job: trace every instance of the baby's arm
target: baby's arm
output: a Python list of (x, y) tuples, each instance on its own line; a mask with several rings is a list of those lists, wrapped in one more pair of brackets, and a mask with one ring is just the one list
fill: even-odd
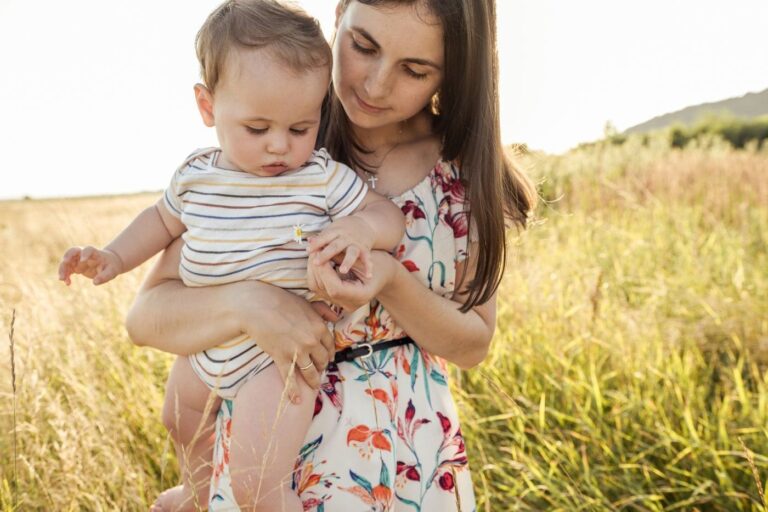
[(363, 271), (368, 278), (371, 274), (370, 251), (374, 249), (391, 250), (401, 241), (405, 230), (404, 216), (399, 208), (388, 199), (368, 189), (368, 191), (360, 204), (351, 215), (337, 219), (317, 236), (310, 239), (310, 262), (321, 266), (339, 254), (344, 253), (344, 257), (338, 271), (343, 274), (348, 273), (358, 259), (362, 263)]
[(118, 275), (129, 271), (142, 263), (166, 247), (186, 230), (180, 219), (171, 214), (161, 199), (154, 205), (144, 210), (111, 242), (102, 250), (89, 246), (83, 248), (73, 247), (66, 251), (59, 266), (59, 279), (70, 285), (72, 274), (80, 274), (93, 279), (93, 284), (98, 285), (108, 282)]

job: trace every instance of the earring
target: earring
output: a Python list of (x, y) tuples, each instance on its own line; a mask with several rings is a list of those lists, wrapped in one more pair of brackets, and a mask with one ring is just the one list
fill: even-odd
[(440, 106), (439, 91), (437, 91), (432, 97), (430, 101), (430, 110), (433, 115), (438, 116), (440, 113)]

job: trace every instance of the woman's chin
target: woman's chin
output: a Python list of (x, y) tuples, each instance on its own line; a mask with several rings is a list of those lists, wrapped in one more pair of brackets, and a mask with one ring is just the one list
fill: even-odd
[(397, 120), (393, 120), (391, 112), (372, 114), (361, 109), (353, 103), (341, 102), (350, 123), (357, 128), (366, 129), (374, 129), (383, 127), (397, 122)]

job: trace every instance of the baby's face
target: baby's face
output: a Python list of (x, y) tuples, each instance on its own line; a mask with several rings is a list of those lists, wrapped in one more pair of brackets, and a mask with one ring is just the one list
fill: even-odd
[(213, 108), (214, 122), (222, 152), (218, 165), (260, 176), (274, 176), (301, 166), (308, 160), (314, 148), (319, 126), (322, 102), (329, 85), (329, 73), (327, 68), (314, 68), (298, 74), (262, 50), (238, 51), (228, 59), (225, 71), (213, 95)]

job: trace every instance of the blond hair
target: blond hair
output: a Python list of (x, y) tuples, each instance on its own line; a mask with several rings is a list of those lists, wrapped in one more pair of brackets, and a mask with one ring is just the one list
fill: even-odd
[(298, 7), (275, 0), (227, 0), (210, 14), (197, 34), (195, 43), (203, 82), (210, 91), (214, 90), (224, 73), (226, 61), (234, 49), (267, 49), (274, 57), (298, 73), (321, 67), (327, 67), (329, 71), (332, 60), (331, 50), (323, 35), (317, 20)]

